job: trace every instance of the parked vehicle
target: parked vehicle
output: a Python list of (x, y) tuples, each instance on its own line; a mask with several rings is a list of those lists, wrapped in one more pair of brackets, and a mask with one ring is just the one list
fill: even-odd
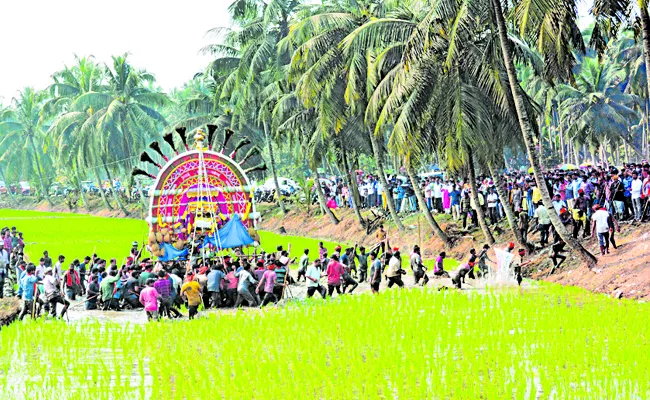
[(82, 191), (89, 194), (94, 195), (99, 195), (99, 190), (92, 181), (82, 181), (81, 183)]
[[(286, 193), (291, 194), (299, 190), (300, 190), (300, 186), (294, 180), (282, 177), (278, 177), (278, 183), (281, 191)], [(275, 184), (273, 178), (268, 178), (262, 186), (266, 190), (275, 190)]]
[(31, 187), (29, 182), (25, 181), (20, 181), (22, 182), (19, 182), (21, 194), (24, 196), (30, 196), (31, 192)]

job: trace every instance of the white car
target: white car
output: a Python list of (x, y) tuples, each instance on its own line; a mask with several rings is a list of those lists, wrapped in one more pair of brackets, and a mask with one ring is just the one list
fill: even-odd
[[(295, 181), (287, 178), (278, 177), (278, 183), (281, 191), (284, 192), (293, 193), (301, 188)], [(267, 190), (275, 190), (275, 184), (273, 178), (268, 178), (265, 182), (261, 187)]]

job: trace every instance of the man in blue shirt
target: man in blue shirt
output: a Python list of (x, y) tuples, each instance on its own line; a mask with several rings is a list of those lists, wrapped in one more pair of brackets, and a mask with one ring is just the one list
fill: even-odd
[(225, 275), (221, 268), (223, 268), (220, 264), (219, 266), (213, 267), (207, 276), (207, 289), (210, 295), (210, 306), (216, 308), (220, 307), (222, 303), (221, 292), (221, 283), (224, 278), (225, 280)]
[(624, 190), (624, 212), (625, 218), (633, 217), (633, 209), (631, 197), (631, 187), (633, 179), (629, 170), (625, 172), (625, 177), (621, 180), (623, 180)]
[(35, 284), (41, 279), (35, 275), (34, 276), (35, 266), (29, 263), (21, 279), (19, 284), (22, 290), (22, 298), (24, 302), (22, 310), (19, 316), (19, 320), (22, 320), (29, 312), (33, 312), (34, 308), (34, 300)]

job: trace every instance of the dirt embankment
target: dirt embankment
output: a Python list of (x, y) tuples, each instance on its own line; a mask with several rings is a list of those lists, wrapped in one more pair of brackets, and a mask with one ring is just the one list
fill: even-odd
[(45, 212), (59, 212), (91, 215), (103, 217), (116, 218), (139, 218), (142, 207), (141, 203), (125, 204), (125, 206), (130, 215), (125, 215), (116, 205), (112, 210), (105, 207), (100, 197), (96, 196), (89, 196), (88, 207), (75, 207), (72, 209), (67, 205), (62, 197), (53, 197), (51, 204), (44, 200), (42, 201), (27, 197), (18, 197), (18, 202), (13, 202), (5, 195), (0, 201), (0, 209), (8, 209), (29, 210)]
[(10, 298), (4, 298), (0, 299), (0, 327), (8, 325), (16, 319), (22, 308), (22, 301), (15, 297)]

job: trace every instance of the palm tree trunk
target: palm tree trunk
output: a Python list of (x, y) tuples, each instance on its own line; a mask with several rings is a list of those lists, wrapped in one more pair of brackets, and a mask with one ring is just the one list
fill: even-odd
[(493, 245), (495, 242), (494, 238), (491, 232), (485, 219), (485, 215), (482, 208), (480, 204), (478, 193), (478, 188), (476, 184), (476, 180), (472, 155), (470, 150), (468, 146), (466, 149), (468, 158), (469, 183), (471, 188), (471, 195), (475, 205), (478, 221), (481, 228), (488, 244)]
[(93, 168), (93, 169), (95, 173), (95, 177), (97, 181), (97, 186), (101, 197), (103, 202), (107, 208), (109, 210), (113, 210), (113, 208), (110, 203), (106, 197), (103, 189), (102, 184), (101, 178), (98, 172), (97, 168)]
[(79, 175), (79, 172), (77, 167), (75, 167), (76, 171), (75, 172), (75, 178), (77, 185), (76, 185), (83, 203), (84, 207), (88, 211), (90, 211), (90, 207), (89, 203), (88, 203), (84, 192), (82, 187), (81, 178)]
[(392, 218), (399, 230), (400, 231), (404, 231), (404, 226), (396, 211), (396, 208), (393, 199), (392, 193), (389, 192), (389, 186), (385, 176), (384, 170), (382, 148), (376, 137), (371, 130), (369, 134), (374, 156), (375, 158), (377, 169), (377, 173), (383, 188), (384, 193), (386, 193), (386, 201)]
[[(642, 30), (643, 52), (645, 64), (646, 80), (648, 93), (650, 94), (650, 68), (647, 67), (650, 66), (650, 17), (648, 13), (647, 0), (638, 0), (638, 3), (640, 11), (640, 17)], [(646, 108), (647, 110), (647, 103)]]
[[(507, 30), (501, 7), (500, 0), (492, 0), (492, 3), (498, 26), (500, 45), (512, 95), (514, 100), (518, 118), (524, 141), (538, 186), (541, 194), (543, 203), (547, 209), (553, 210), (551, 198), (543, 175), (540, 161), (534, 145), (534, 130), (529, 118), (525, 105), (523, 97), (523, 92), (519, 84), (517, 77), (510, 46), (507, 35)], [(589, 252), (568, 232), (566, 228), (561, 222), (556, 212), (549, 212), (551, 221), (556, 230), (567, 245), (579, 255), (581, 259), (591, 266), (597, 263), (597, 259)]]
[(365, 229), (366, 225), (362, 215), (360, 211), (360, 197), (356, 178), (356, 174), (355, 170), (349, 161), (347, 157), (347, 153), (343, 147), (343, 143), (340, 137), (338, 139), (339, 143), (339, 147), (341, 154), (341, 160), (343, 164), (344, 174), (347, 175), (349, 182), (350, 193), (352, 200), (353, 209), (356, 217), (361, 227)]
[(276, 193), (277, 198), (277, 202), (283, 214), (284, 215), (288, 214), (281, 196), (280, 188), (275, 165), (275, 161), (269, 129), (268, 123), (265, 121), (263, 124), (265, 136), (265, 141), (266, 139), (269, 155), (269, 160), (271, 171)]
[[(543, 143), (544, 139), (541, 131), (538, 139), (538, 146), (539, 156), (541, 164), (540, 164), (543, 169), (544, 167), (544, 148)], [(542, 119), (541, 114), (538, 118), (538, 126), (541, 130), (542, 128)]]
[(493, 177), (496, 190), (499, 197), (508, 221), (511, 230), (515, 237), (517, 243), (519, 244), (520, 248), (527, 248), (528, 246), (518, 228), (514, 212), (510, 204), (507, 192), (504, 189), (504, 184), (502, 175), (496, 169), (492, 163), (488, 163), (488, 167), (491, 175)]
[(406, 169), (418, 202), (419, 207), (422, 213), (424, 213), (426, 219), (436, 236), (443, 241), (446, 247), (451, 247), (452, 243), (449, 237), (438, 224), (428, 208), (424, 197), (418, 183), (418, 179), (409, 160), (406, 163)]
[(9, 182), (8, 182), (4, 173), (4, 168), (3, 170), (0, 166), (0, 176), (5, 183), (5, 187), (11, 199), (14, 204), (18, 204), (18, 202), (15, 197), (12, 191), (11, 190)]
[(111, 192), (113, 195), (120, 210), (127, 216), (130, 214), (123, 204), (120, 198), (120, 194), (112, 187), (112, 178), (107, 166), (107, 165), (104, 159), (103, 164), (103, 165), (109, 184), (111, 188)]
[(562, 156), (562, 164), (566, 164), (566, 158), (567, 160), (566, 153), (564, 146), (564, 132), (562, 129), (562, 124), (558, 124), (560, 125), (560, 153)]
[(35, 145), (33, 136), (31, 136), (29, 140), (30, 142), (30, 146), (32, 147), (32, 151), (34, 155), (34, 160), (35, 162), (40, 185), (44, 197), (50, 205), (53, 205), (46, 187), (45, 184), (41, 169), (40, 159)]
[[(314, 182), (315, 188), (320, 206), (324, 214), (328, 217), (332, 224), (336, 225), (340, 222), (339, 220), (329, 207), (327, 207), (327, 202), (319, 180), (318, 174), (316, 171), (312, 171), (312, 174), (316, 177)], [(306, 194), (307, 202), (311, 201), (308, 194)]]

